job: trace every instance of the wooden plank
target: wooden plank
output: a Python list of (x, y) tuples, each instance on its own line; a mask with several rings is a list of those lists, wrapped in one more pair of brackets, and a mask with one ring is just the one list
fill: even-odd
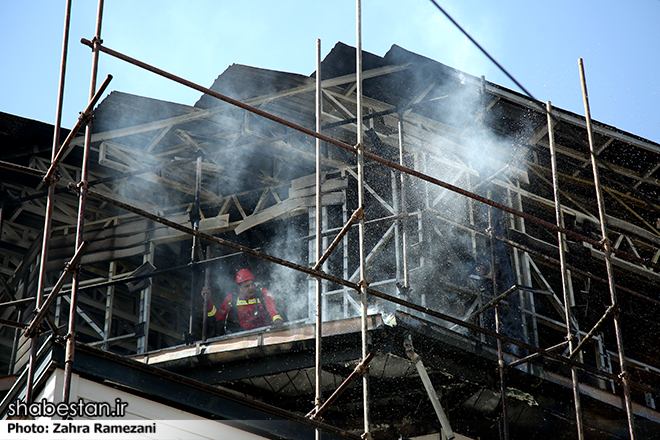
[[(138, 255), (143, 255), (149, 252), (149, 244), (148, 243), (128, 248), (99, 252), (89, 255), (83, 255), (81, 262), (82, 265), (121, 259), (127, 258)], [(56, 270), (62, 270), (71, 257), (69, 256), (68, 258), (55, 260), (49, 260), (47, 267), (47, 271)]]
[[(199, 230), (207, 234), (212, 235), (220, 232), (229, 227), (229, 213), (210, 218), (207, 218), (200, 220)], [(156, 244), (161, 244), (184, 240), (190, 238), (191, 236), (185, 233), (168, 227), (158, 228), (152, 235), (152, 241)]]
[[(285, 90), (268, 95), (252, 98), (246, 101), (246, 103), (253, 106), (276, 99), (283, 97), (306, 92), (314, 91), (317, 87), (315, 82), (310, 81), (309, 84), (304, 85)], [(362, 73), (362, 79), (372, 78), (400, 71), (407, 70), (412, 64), (405, 64), (401, 65), (394, 65), (381, 67), (368, 70)], [(323, 80), (321, 84), (321, 88), (327, 88), (341, 85), (351, 83), (356, 81), (356, 74), (349, 74), (339, 77)]]
[[(284, 152), (289, 158), (293, 151), (294, 154), (293, 159), (299, 162), (304, 161), (311, 163), (316, 163), (316, 155), (315, 153), (303, 150), (283, 141), (274, 141), (269, 144), (270, 147)], [(325, 156), (321, 158), (322, 165), (325, 167), (331, 167), (340, 170), (349, 166), (349, 164), (343, 161), (331, 159)]]
[[(142, 232), (140, 233), (123, 236), (118, 236), (112, 235), (104, 239), (96, 240), (88, 240), (89, 244), (86, 249), (85, 254), (88, 256), (100, 251), (129, 248), (149, 241), (149, 232)], [(67, 247), (51, 248), (49, 254), (50, 259), (58, 259), (73, 255), (74, 251), (74, 246), (65, 246)], [(86, 241), (89, 237), (85, 237)]]
[[(334, 179), (323, 182), (321, 185), (321, 193), (327, 193), (339, 190), (346, 189), (348, 186), (348, 179)], [(302, 187), (298, 189), (293, 189), (293, 185), (289, 192), (289, 198), (305, 197), (308, 196), (315, 195), (316, 191), (315, 182), (312, 186)]]
[[(159, 244), (183, 240), (189, 237), (189, 235), (149, 220), (140, 220), (121, 224), (115, 227), (95, 229), (85, 232), (85, 239), (94, 244), (98, 242), (109, 248), (118, 246), (112, 246), (113, 240), (117, 243), (123, 243), (117, 240), (122, 237), (132, 237), (141, 236), (140, 240), (147, 240), (147, 233), (151, 233), (151, 240)], [(229, 223), (229, 214), (226, 214), (200, 220), (200, 231), (210, 234), (214, 234), (227, 227)], [(70, 254), (75, 241), (75, 233), (64, 236), (57, 236), (50, 239), (50, 249), (67, 249)], [(189, 227), (187, 214), (180, 214), (175, 216), (166, 216), (170, 220)]]
[(31, 244), (30, 241), (22, 239), (22, 236), (17, 233), (14, 228), (11, 227), (10, 222), (4, 222), (2, 232), (2, 241), (8, 243), (15, 245), (22, 248), (29, 248)]
[(181, 129), (175, 129), (175, 133), (179, 138), (196, 152), (201, 149), (205, 153), (209, 153), (206, 149), (202, 147), (202, 145), (197, 142), (185, 131)]
[[(106, 337), (103, 331), (99, 326), (80, 306), (76, 306), (76, 310), (78, 315), (97, 333), (97, 335), (102, 338)], [(70, 304), (71, 304), (70, 296), (66, 295), (62, 297)]]
[(21, 261), (16, 268), (15, 272), (12, 275), (10, 286), (17, 296), (18, 299), (23, 298), (23, 296), (18, 295), (16, 288), (33, 261), (35, 261), (36, 257), (41, 251), (43, 233), (40, 233), (35, 239)]
[[(452, 152), (461, 157), (465, 151), (465, 146), (455, 141), (455, 139), (464, 139), (460, 132), (453, 127), (415, 113), (412, 113), (404, 119), (404, 132), (406, 136), (407, 143), (428, 151), (434, 151), (438, 144), (438, 135), (442, 136), (442, 141), (447, 143), (447, 148), (451, 148), (451, 151), (444, 151), (447, 153)], [(509, 170), (513, 178), (519, 179), (525, 183), (529, 183), (526, 171), (509, 165)], [(393, 107), (374, 100), (365, 99), (364, 105), (372, 107), (377, 111), (391, 110)], [(392, 136), (388, 136), (382, 133), (378, 133), (381, 138), (391, 142), (392, 145), (397, 145), (398, 141), (396, 135)], [(344, 96), (328, 91), (336, 97), (355, 104), (356, 100), (355, 96)], [(396, 126), (396, 115), (385, 115), (384, 119), (392, 119), (391, 126)], [(342, 119), (330, 114), (324, 113), (330, 119), (334, 119), (337, 123)], [(488, 160), (495, 160), (492, 156)], [(500, 167), (504, 166), (503, 161)]]
[[(324, 92), (324, 95), (328, 101), (329, 100), (333, 108), (341, 114), (341, 119), (353, 119), (357, 117), (336, 98), (330, 93)], [(350, 128), (356, 126), (356, 122), (349, 124)]]
[[(44, 217), (45, 213), (45, 209), (40, 207), (36, 206), (30, 202), (21, 202), (21, 208), (25, 211), (29, 212), (38, 216)], [(72, 217), (65, 215), (59, 213), (54, 210), (52, 213), (52, 219), (59, 222), (71, 224), (75, 223), (75, 217)]]
[[(383, 235), (380, 239), (374, 246), (371, 250), (369, 254), (365, 258), (365, 265), (369, 266), (378, 255), (384, 250), (386, 245), (391, 239), (393, 237), (396, 225), (396, 222), (394, 222)], [(350, 281), (355, 282), (359, 281), (358, 277), (360, 273), (360, 267), (358, 266), (349, 279)]]
[(653, 233), (635, 225), (628, 222), (608, 215), (606, 216), (608, 225), (619, 228), (636, 235), (655, 244), (656, 246), (660, 245), (660, 237)]
[(253, 212), (254, 213), (256, 213), (262, 210), (263, 210), (269, 195), (271, 189), (267, 187), (267, 189), (263, 191), (257, 203)]
[(281, 216), (304, 206), (304, 199), (288, 199), (278, 204), (265, 209), (244, 219), (234, 230), (237, 235), (253, 227)]
[[(93, 134), (91, 141), (94, 143), (110, 139), (128, 136), (156, 130), (191, 121), (200, 119), (217, 113), (226, 109), (222, 106), (206, 110), (201, 110), (191, 107), (192, 112), (188, 114), (151, 122), (134, 126), (111, 130), (104, 132)], [(71, 146), (81, 146), (84, 142), (84, 136), (78, 136), (71, 141)]]
[[(315, 205), (316, 201), (315, 196), (291, 198), (272, 206), (245, 218), (234, 230), (237, 235), (255, 226), (283, 216), (299, 215), (305, 212), (307, 208)], [(328, 194), (322, 194), (321, 202), (323, 206), (343, 204), (345, 200), (344, 194), (341, 191)], [(339, 184), (340, 188), (343, 185)]]
[(30, 340), (24, 336), (22, 334), (19, 338), (19, 342), (15, 358), (14, 371), (19, 372), (27, 364), (29, 360), (30, 345)]
[[(334, 192), (336, 193), (323, 194), (321, 200), (321, 205), (323, 206), (342, 205), (345, 201), (345, 195), (341, 192)], [(315, 196), (303, 198), (305, 207), (312, 207), (316, 205), (316, 200)]]
[[(660, 274), (657, 273), (645, 268), (644, 266), (640, 266), (634, 263), (629, 262), (616, 257), (612, 257), (611, 261), (613, 265), (626, 272), (634, 273), (647, 278), (652, 281), (657, 283), (660, 282)], [(605, 256), (602, 252), (593, 248), (589, 248), (592, 257), (596, 258), (602, 261), (605, 261)]]
[(171, 126), (172, 125), (162, 128), (159, 133), (155, 136), (154, 137), (151, 142), (147, 148), (145, 152), (149, 154), (164, 137), (170, 130), (173, 127)]
[[(408, 105), (412, 107), (414, 105), (422, 101), (436, 86), (440, 81), (440, 77), (437, 77), (428, 82), (422, 91), (412, 100), (410, 102)], [(404, 117), (407, 117), (414, 109), (410, 108), (404, 112)]]
[[(105, 166), (117, 169), (123, 172), (135, 171), (150, 165), (139, 162), (132, 157), (122, 151), (122, 146), (112, 142), (104, 142), (105, 148), (107, 152), (103, 160), (99, 159), (99, 163)], [(189, 186), (168, 178), (162, 177), (155, 173), (151, 172), (147, 172), (133, 177), (185, 193), (183, 194), (195, 195), (195, 190), (191, 185)], [(221, 198), (202, 187), (201, 192), (202, 197), (215, 203), (219, 203)], [(124, 162), (124, 164), (111, 160), (107, 158), (107, 153), (111, 153)], [(151, 165), (155, 164), (160, 164), (161, 162), (151, 160)], [(169, 169), (171, 175), (178, 175), (171, 169)], [(180, 178), (187, 178), (182, 173)]]
[[(182, 333), (166, 326), (162, 326), (155, 324), (151, 324), (150, 329), (177, 339), (182, 339)], [(105, 311), (105, 303), (94, 300), (86, 296), (81, 296), (79, 299), (80, 303), (92, 307), (101, 311)], [(121, 310), (115, 308), (114, 315), (118, 318), (124, 320), (129, 323), (134, 324), (139, 321), (139, 317)], [(92, 333), (88, 333), (92, 336), (97, 336)]]
[[(114, 227), (99, 228), (90, 230), (85, 230), (84, 239), (91, 242), (102, 240), (113, 237), (128, 236), (152, 230), (161, 227), (153, 221), (151, 227), (148, 220), (141, 220), (120, 224)], [(68, 235), (54, 236), (49, 240), (49, 248), (54, 249), (72, 247), (76, 240), (75, 234), (66, 234)]]

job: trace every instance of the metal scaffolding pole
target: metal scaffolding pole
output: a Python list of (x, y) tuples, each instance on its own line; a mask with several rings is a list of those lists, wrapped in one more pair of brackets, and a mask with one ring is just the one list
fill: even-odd
[(614, 280), (614, 275), (612, 263), (612, 247), (608, 237), (605, 208), (600, 183), (597, 160), (593, 140), (593, 134), (587, 88), (583, 61), (581, 57), (578, 62), (584, 103), (586, 123), (596, 196), (597, 200), (606, 267), (609, 283), (609, 289), (611, 300), (611, 304), (614, 308), (613, 313), (613, 317), (617, 347), (619, 355), (619, 363), (621, 371), (620, 377), (622, 382), (625, 401), (625, 405), (628, 421), (628, 427), (631, 440), (635, 440), (634, 412), (633, 414), (632, 402), (624, 352), (622, 330), (619, 315), (617, 296)]
[[(530, 355), (523, 358), (517, 360), (506, 365), (506, 368), (509, 369), (528, 362), (541, 356), (541, 353), (535, 353)], [(550, 351), (555, 350), (566, 347), (568, 344), (568, 340), (560, 343), (553, 346), (547, 348), (546, 351)]]
[[(106, 301), (104, 321), (104, 337), (102, 347), (104, 350), (109, 348), (108, 340), (112, 330), (112, 324), (114, 309), (115, 285), (109, 285), (106, 289)], [(117, 262), (114, 260), (109, 263), (108, 272), (108, 279), (112, 281), (117, 268)]]
[(321, 406), (315, 408), (306, 415), (311, 419), (318, 419), (325, 411), (349, 386), (356, 377), (363, 374), (368, 367), (369, 362), (376, 356), (372, 353), (369, 353), (354, 369), (350, 374)]
[[(406, 173), (400, 173), (400, 209), (398, 213), (400, 215), (406, 213), (399, 220), (402, 231), (402, 241), (403, 285), (404, 289), (409, 288), (408, 267), (408, 254), (407, 249), (408, 223), (406, 189)], [(404, 167), (404, 142), (403, 119), (402, 113), (398, 113), (398, 131), (399, 153), (399, 164)]]
[[(73, 361), (74, 357), (76, 335), (75, 331), (77, 308), (77, 302), (80, 271), (75, 269), (73, 277), (70, 306), (68, 332), (66, 336), (67, 341), (65, 359), (63, 394), (63, 402), (68, 403), (70, 396)], [(88, 177), (88, 164), (91, 147), (92, 127), (91, 118), (86, 125), (85, 139), (81, 169), (81, 180), (78, 185), (80, 193), (77, 225), (76, 244), (76, 248), (79, 248), (83, 242), (86, 200), (88, 189), (87, 185)], [(90, 100), (93, 99), (96, 93), (96, 82), (98, 69), (99, 51), (98, 47), (101, 42), (101, 29), (104, 0), (99, 0), (97, 14), (96, 29), (93, 46), (92, 69), (90, 84)]]
[[(151, 281), (147, 286), (140, 290), (138, 319), (142, 329), (140, 332), (136, 331), (139, 335), (136, 342), (138, 354), (146, 353), (148, 350), (149, 332), (150, 328), (151, 306), (152, 292), (153, 287)], [(148, 252), (142, 256), (143, 258), (143, 263), (149, 263), (153, 264), (155, 253), (155, 245), (153, 241), (148, 241)]]
[[(568, 345), (569, 351), (573, 351), (574, 343), (574, 337), (572, 329), (572, 322), (570, 296), (570, 280), (568, 271), (566, 266), (565, 249), (566, 244), (564, 234), (558, 232), (558, 241), (563, 293), (565, 318)], [(563, 226), (562, 217), (562, 208), (559, 190), (559, 180), (556, 156), (556, 151), (554, 139), (554, 131), (551, 114), (552, 110), (550, 100), (547, 104), (548, 133), (550, 148), (553, 183), (553, 188), (555, 203), (556, 222), (558, 226)], [(577, 368), (571, 367), (571, 374), (578, 435), (579, 440), (584, 440), (584, 431), (580, 395), (579, 381)]]
[[(323, 318), (322, 289), (323, 287), (321, 278), (316, 278), (315, 282), (316, 292), (316, 315), (315, 338), (315, 407), (317, 411), (322, 404), (322, 363), (321, 359), (322, 349), (322, 324)], [(320, 270), (322, 264), (321, 259), (322, 231), (322, 214), (321, 173), (321, 140), (316, 138), (315, 150), (316, 156), (316, 165), (315, 224), (315, 254), (316, 268)], [(316, 131), (321, 132), (322, 112), (321, 66), (321, 40), (317, 38), (316, 45), (316, 92), (315, 96), (316, 102)], [(320, 440), (322, 436), (321, 430), (317, 429), (315, 432), (315, 439)]]
[[(509, 440), (508, 423), (508, 415), (506, 399), (506, 387), (505, 366), (503, 354), (502, 340), (498, 338), (496, 343), (497, 347), (498, 367), (500, 382), (500, 389), (502, 412), (502, 423), (501, 427), (504, 440)], [(492, 206), (488, 211), (488, 229), (490, 241), (491, 268), (492, 293), (494, 298), (498, 297), (496, 256), (495, 255), (495, 244), (493, 224), (492, 213)], [(501, 334), (500, 309), (499, 301), (494, 304), (495, 310), (495, 333)]]
[(314, 267), (315, 270), (321, 270), (324, 263), (334, 250), (339, 244), (343, 239), (353, 225), (358, 219), (363, 218), (364, 207), (360, 206), (352, 215), (348, 220), (348, 221), (337, 235), (333, 241), (323, 254), (323, 255), (318, 258), (316, 263)]
[(492, 298), (492, 299), (482, 306), (477, 310), (470, 315), (470, 316), (465, 320), (471, 322), (482, 313), (486, 310), (492, 306), (498, 306), (499, 302), (511, 294), (519, 290), (521, 286), (514, 285), (501, 294)]
[(60, 293), (61, 289), (68, 277), (74, 273), (86, 248), (90, 244), (84, 240), (76, 250), (74, 255), (67, 265), (65, 269), (49, 295), (40, 308), (36, 309), (36, 315), (25, 331), (26, 336), (31, 337), (38, 334), (42, 319), (48, 319), (48, 310)]
[[(357, 106), (356, 114), (357, 118), (356, 130), (357, 134), (357, 161), (358, 183), (358, 206), (364, 206), (364, 152), (362, 122), (362, 100), (362, 45), (361, 0), (356, 0), (356, 62)], [(368, 354), (367, 313), (367, 293), (365, 251), (365, 229), (364, 216), (360, 216), (359, 223), (359, 250), (360, 272), (361, 312), (362, 358), (364, 361)], [(364, 430), (363, 439), (371, 440), (369, 381), (369, 374), (368, 369), (363, 372), (363, 400)]]
[[(93, 108), (96, 104), (112, 79), (112, 75), (108, 75), (106, 79), (95, 93), (90, 97), (90, 101), (85, 109), (81, 114), (65, 140), (56, 152), (52, 160), (49, 168), (45, 173), (43, 180), (46, 185), (51, 185), (55, 177), (56, 169), (60, 162), (65, 158), (68, 147), (80, 129), (87, 124), (92, 113)], [(101, 43), (95, 40), (95, 44), (92, 44), (92, 49), (97, 50)]]
[[(192, 228), (197, 231), (199, 230), (200, 220), (200, 202), (202, 175), (202, 158), (199, 150), (196, 162), (195, 201), (191, 218)], [(188, 334), (194, 335), (195, 309), (197, 290), (197, 280), (196, 271), (194, 268), (191, 273), (190, 309), (189, 320), (189, 325)], [(192, 239), (190, 262), (193, 264), (201, 259), (198, 258), (198, 250), (201, 249), (198, 237), (193, 236)], [(203, 327), (201, 340), (205, 339), (206, 318), (203, 318)], [(204, 307), (206, 307), (208, 299), (204, 298)], [(206, 315), (207, 311), (205, 308), (202, 313)]]
[[(62, 116), (62, 109), (63, 105), (66, 68), (71, 11), (71, 0), (66, 1), (64, 30), (58, 91), (58, 96), (51, 159), (53, 162), (57, 154)], [(55, 187), (54, 182), (48, 186), (48, 192), (44, 222), (44, 226), (38, 280), (36, 299), (36, 308), (39, 309), (43, 302), (43, 294), (46, 281), (46, 265), (48, 258), (49, 243), (51, 232), (53, 207), (55, 194)], [(32, 391), (34, 379), (36, 356), (39, 334), (31, 337), (30, 345), (29, 366), (26, 390), (26, 403), (32, 402)]]
[(604, 322), (615, 309), (614, 305), (610, 305), (601, 317), (588, 333), (585, 336), (576, 347), (571, 350), (568, 356), (569, 358), (573, 358), (577, 353), (579, 353), (583, 345), (589, 341), (595, 334), (596, 332)]

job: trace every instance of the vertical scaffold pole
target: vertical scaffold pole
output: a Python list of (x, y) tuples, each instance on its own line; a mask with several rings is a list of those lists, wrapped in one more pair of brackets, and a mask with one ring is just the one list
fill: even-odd
[[(68, 328), (65, 359), (63, 394), (63, 402), (68, 403), (70, 398), (71, 380), (76, 338), (75, 329), (78, 291), (80, 280), (80, 270), (74, 270), (73, 274)], [(88, 189), (88, 164), (91, 147), (92, 123), (90, 118), (86, 125), (85, 137), (81, 170), (81, 179), (78, 185), (79, 189), (79, 203), (76, 240), (76, 249), (79, 249), (83, 241), (86, 201)], [(98, 69), (99, 51), (98, 47), (101, 43), (101, 29), (104, 0), (99, 0), (94, 41), (89, 100), (93, 99), (96, 93), (96, 84)]]
[[(404, 215), (399, 220), (401, 224), (402, 234), (402, 243), (403, 285), (406, 290), (409, 286), (408, 269), (407, 239), (408, 231), (408, 215), (406, 195), (406, 173), (400, 173), (400, 209), (398, 213), (400, 215)], [(398, 131), (399, 153), (399, 164), (404, 166), (404, 142), (403, 119), (403, 115), (399, 112), (398, 119)]]
[[(500, 387), (502, 414), (502, 423), (501, 427), (504, 440), (509, 440), (508, 427), (508, 412), (506, 398), (506, 387), (505, 368), (502, 343), (501, 339), (497, 339), (497, 348), (498, 366), (500, 382)], [(493, 299), (499, 295), (497, 280), (497, 269), (495, 251), (495, 236), (492, 215), (493, 208), (489, 205), (488, 210), (488, 231), (490, 242), (491, 264), (491, 273), (492, 289)], [(495, 332), (501, 334), (500, 305), (499, 301), (494, 304), (495, 316)]]
[[(361, 17), (361, 0), (356, 0), (356, 31), (357, 35), (356, 54), (357, 113), (357, 122), (356, 128), (357, 140), (357, 160), (358, 182), (358, 207), (364, 206), (364, 151), (362, 125), (363, 112), (362, 105), (362, 48)], [(364, 216), (361, 216), (359, 222), (359, 249), (360, 271), (361, 301), (361, 325), (362, 347), (362, 360), (366, 359), (368, 353), (367, 316), (367, 292), (365, 258), (365, 245), (364, 241), (365, 229)], [(364, 431), (363, 438), (371, 440), (369, 381), (368, 368), (363, 373), (363, 398), (364, 420)]]
[(583, 61), (580, 57), (579, 62), (580, 79), (582, 88), (586, 123), (593, 174), (595, 188), (598, 207), (602, 238), (604, 247), (605, 261), (609, 284), (609, 289), (613, 311), (613, 318), (621, 373), (620, 374), (623, 386), (626, 413), (627, 413), (629, 433), (631, 440), (635, 440), (634, 414), (633, 412), (629, 380), (627, 373), (626, 362), (624, 354), (622, 331), (620, 320), (619, 308), (614, 280), (614, 276), (611, 258), (612, 249), (611, 244), (608, 238), (605, 208), (600, 184), (597, 160), (593, 139), (593, 134), (586, 81)]
[[(196, 163), (195, 201), (191, 218), (193, 230), (198, 231), (200, 223), (201, 196), (202, 174), (202, 159), (201, 151), (198, 151)], [(190, 308), (189, 325), (188, 333), (192, 336), (194, 334), (195, 322), (195, 309), (197, 290), (197, 268), (193, 266), (191, 274)], [(193, 235), (191, 249), (191, 263), (198, 262), (198, 251), (200, 249), (200, 239)], [(201, 339), (205, 341), (206, 317), (207, 310), (203, 310), (202, 336)], [(206, 306), (208, 300), (204, 299), (204, 305)]]
[[(316, 303), (315, 352), (315, 405), (318, 410), (322, 403), (321, 377), (322, 371), (321, 357), (322, 343), (322, 279), (316, 278)], [(322, 237), (321, 175), (321, 140), (316, 137), (316, 191), (315, 202), (316, 206), (315, 217), (315, 260), (318, 264), (322, 255), (321, 249)], [(316, 45), (316, 131), (321, 132), (322, 108), (321, 67), (321, 40), (317, 38)], [(320, 440), (322, 435), (321, 430), (316, 429), (316, 440)]]
[[(47, 182), (48, 187), (48, 191), (43, 233), (36, 301), (36, 309), (39, 309), (43, 303), (43, 297), (46, 280), (46, 265), (48, 258), (49, 243), (51, 232), (53, 207), (55, 200), (55, 181)], [(61, 125), (67, 57), (71, 10), (71, 0), (66, 1), (63, 41), (59, 80), (58, 95), (51, 161), (55, 160), (60, 142), (60, 129)], [(26, 403), (32, 402), (32, 396), (38, 336), (31, 337), (29, 365), (26, 396)]]
[[(570, 293), (570, 281), (565, 258), (565, 234), (558, 232), (558, 241), (563, 293), (568, 346), (571, 353), (574, 347), (574, 337), (572, 329), (572, 324)], [(550, 101), (546, 102), (549, 143), (550, 148), (556, 218), (557, 226), (563, 227), (562, 216), (562, 208), (559, 189), (559, 183), (554, 136), (554, 132), (552, 120), (552, 107)], [(571, 371), (578, 436), (579, 440), (584, 440), (583, 420), (582, 415), (578, 371), (576, 367), (572, 367)]]

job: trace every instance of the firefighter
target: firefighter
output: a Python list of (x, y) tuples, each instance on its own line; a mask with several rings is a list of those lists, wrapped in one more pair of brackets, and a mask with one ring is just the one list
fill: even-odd
[(208, 304), (207, 315), (209, 319), (215, 318), (215, 322), (223, 322), (225, 333), (234, 331), (249, 330), (260, 327), (271, 326), (278, 327), (283, 323), (283, 319), (276, 309), (273, 297), (268, 289), (256, 285), (254, 276), (249, 269), (241, 269), (236, 274), (235, 280), (239, 288), (239, 294), (233, 293), (227, 296), (220, 307), (216, 308), (210, 297), (211, 291), (207, 286), (201, 291), (204, 297), (208, 296)]
[(479, 261), (475, 266), (474, 270), (479, 279), (480, 283), (478, 288), (479, 292), (483, 297), (490, 298), (493, 296), (493, 287), (492, 272), (491, 268), (490, 263), (483, 261)]

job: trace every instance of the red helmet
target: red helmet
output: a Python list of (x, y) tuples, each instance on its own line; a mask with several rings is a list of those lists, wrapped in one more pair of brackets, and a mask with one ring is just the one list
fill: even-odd
[(248, 280), (253, 280), (255, 279), (252, 273), (249, 269), (241, 269), (236, 273), (236, 277), (235, 279), (236, 283), (241, 283)]

